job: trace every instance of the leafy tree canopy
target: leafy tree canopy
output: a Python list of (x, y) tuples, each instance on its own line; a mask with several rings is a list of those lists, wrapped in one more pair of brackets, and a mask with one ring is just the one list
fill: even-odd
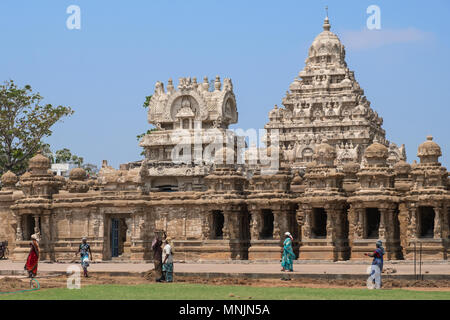
[[(154, 131), (157, 131), (157, 128), (150, 128), (152, 129), (148, 129), (147, 131), (136, 136), (136, 137), (139, 142), (145, 135), (149, 134)], [(148, 107), (149, 109), (150, 100), (151, 102), (152, 95), (150, 95), (145, 97), (145, 100), (143, 104), (143, 107), (147, 109)], [(145, 153), (143, 150), (141, 153), (142, 156), (146, 154)]]
[(51, 128), (56, 122), (60, 121), (63, 117), (72, 115), (73, 111), (70, 107), (60, 106), (55, 107), (50, 104), (41, 104), (43, 97), (38, 93), (33, 92), (31, 86), (27, 85), (21, 88), (16, 85), (13, 80), (4, 82), (0, 87), (0, 173), (10, 170), (18, 174), (23, 173), (26, 169), (28, 164), (28, 160), (35, 155), (37, 151), (43, 148), (43, 144), (42, 139), (52, 134)]

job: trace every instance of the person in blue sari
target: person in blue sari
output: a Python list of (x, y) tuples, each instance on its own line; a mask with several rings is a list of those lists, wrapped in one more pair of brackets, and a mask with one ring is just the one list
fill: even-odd
[(77, 253), (79, 253), (81, 258), (81, 265), (83, 269), (84, 275), (84, 277), (88, 277), (89, 258), (89, 256), (92, 262), (92, 254), (90, 246), (87, 242), (87, 238), (83, 236), (82, 241), (81, 245), (80, 243), (79, 249)]
[(382, 285), (381, 279), (381, 275), (383, 268), (383, 257), (385, 253), (385, 251), (382, 245), (382, 241), (378, 240), (376, 243), (376, 250), (371, 254), (365, 254), (366, 256), (373, 257), (371, 272), (367, 282), (371, 283), (375, 282), (375, 287), (376, 289), (380, 289)]
[(292, 244), (293, 239), (292, 235), (288, 232), (285, 233), (286, 239), (284, 240), (283, 247), (283, 251), (281, 264), (282, 268), (281, 271), (287, 271), (292, 272), (293, 270), (293, 260), (295, 259), (295, 255), (293, 251)]

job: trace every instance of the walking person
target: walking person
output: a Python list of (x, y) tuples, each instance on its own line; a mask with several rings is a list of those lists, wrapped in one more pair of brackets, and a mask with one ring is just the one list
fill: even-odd
[(293, 238), (289, 231), (285, 233), (286, 238), (284, 241), (283, 246), (283, 250), (281, 264), (282, 268), (281, 271), (285, 271), (292, 272), (293, 270), (293, 260), (296, 258), (292, 247)]
[(26, 263), (24, 267), (24, 268), (28, 273), (29, 278), (35, 278), (37, 274), (38, 264), (40, 252), (37, 236), (38, 235), (34, 234), (31, 237), (30, 248), (31, 246), (30, 251), (28, 255)]
[(90, 247), (91, 246), (87, 243), (87, 239), (88, 238), (84, 237), (82, 239), (82, 243), (80, 244), (79, 249), (77, 253), (79, 253), (81, 258), (81, 265), (83, 269), (84, 275), (84, 277), (88, 277), (88, 272), (87, 268), (89, 267), (89, 256), (92, 262), (92, 253)]
[(155, 279), (156, 282), (160, 282), (163, 280), (162, 265), (162, 242), (158, 235), (157, 234), (152, 242), (153, 257), (154, 261)]
[(172, 282), (173, 280), (173, 249), (170, 243), (171, 239), (168, 237), (164, 240), (165, 244), (165, 245), (163, 249), (163, 255), (162, 259), (163, 261), (162, 270), (164, 274), (165, 280), (167, 282)]
[(375, 282), (375, 287), (376, 289), (380, 289), (382, 285), (381, 275), (383, 268), (383, 257), (385, 253), (385, 251), (382, 245), (382, 241), (378, 240), (376, 243), (376, 250), (372, 253), (365, 253), (366, 256), (373, 257), (370, 276), (369, 275), (368, 281), (368, 285), (374, 284), (372, 283)]

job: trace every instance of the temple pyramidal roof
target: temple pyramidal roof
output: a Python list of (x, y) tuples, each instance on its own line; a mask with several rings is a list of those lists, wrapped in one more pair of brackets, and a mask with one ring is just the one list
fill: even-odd
[[(336, 34), (330, 31), (331, 25), (327, 15), (323, 24), (323, 31), (315, 38), (310, 47), (305, 62), (305, 66), (291, 84), (282, 102), (285, 108), (275, 107), (269, 113), (269, 121), (265, 127), (269, 133), (271, 129), (278, 129), (280, 133), (280, 144), (285, 164), (289, 164), (294, 167), (303, 168), (312, 160), (316, 148), (325, 138), (336, 150), (337, 154), (336, 165), (341, 166), (348, 162), (364, 162), (364, 152), (367, 147), (374, 142), (378, 142), (389, 148), (389, 156), (388, 161), (391, 166), (401, 160), (407, 160), (404, 145), (400, 147), (386, 140), (385, 132), (382, 128), (383, 119), (373, 110), (362, 89), (355, 78), (354, 72), (349, 69), (345, 60), (345, 48)], [(269, 135), (267, 140), (270, 146)]]

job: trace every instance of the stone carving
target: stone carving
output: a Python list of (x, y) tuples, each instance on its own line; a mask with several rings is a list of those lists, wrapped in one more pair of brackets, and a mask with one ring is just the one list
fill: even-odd
[[(284, 107), (275, 106), (270, 112), (266, 130), (278, 129), (281, 135), (278, 149), (266, 135), (266, 148), (258, 148), (252, 144), (244, 153), (237, 149), (238, 137), (226, 129), (238, 120), (232, 80), (216, 77), (211, 86), (207, 78), (198, 83), (196, 78), (180, 78), (176, 88), (170, 79), (165, 88), (163, 82), (156, 82), (148, 113), (148, 119), (157, 129), (144, 136), (140, 142), (145, 151), (145, 159), (120, 165), (116, 170), (104, 161), (97, 180), (89, 179), (81, 168), (72, 169), (68, 180), (51, 175), (49, 159), (40, 154), (30, 159), (28, 171), (19, 177), (10, 172), (3, 173), (0, 194), (0, 238), (10, 240), (14, 259), (23, 261), (29, 249), (29, 236), (34, 232), (40, 233), (46, 260), (72, 260), (80, 238), (87, 235), (92, 245), (95, 260), (110, 259), (112, 226), (119, 224), (121, 247), (126, 247), (125, 257), (139, 261), (151, 259), (151, 236), (163, 231), (174, 239), (178, 259), (279, 259), (283, 233), (290, 230), (301, 259), (321, 259), (340, 260), (366, 258), (362, 255), (379, 238), (384, 240), (388, 259), (411, 258), (414, 243), (419, 240), (426, 245), (426, 257), (447, 259), (449, 227), (449, 194), (450, 182), (447, 169), (440, 164), (441, 148), (430, 135), (418, 148), (419, 163), (406, 163), (405, 146), (387, 142), (382, 125), (383, 121), (373, 109), (345, 61), (345, 50), (338, 37), (330, 31), (329, 18), (310, 47), (304, 68), (294, 80), (282, 101)], [(201, 150), (179, 149), (173, 135), (176, 130), (183, 128), (192, 138), (198, 124), (204, 129), (213, 129), (225, 141), (235, 143), (226, 146), (218, 144), (208, 149), (207, 145), (214, 143), (217, 136), (204, 130), (200, 134)], [(280, 169), (267, 173), (262, 163), (255, 160), (254, 155), (275, 155), (276, 151), (280, 156)], [(172, 155), (198, 152), (203, 155), (200, 160), (174, 162)], [(245, 157), (246, 164), (237, 163), (238, 157)]]
[[(281, 161), (297, 168), (304, 168), (308, 162), (312, 161), (312, 153), (323, 138), (327, 139), (332, 146), (336, 147), (338, 152), (337, 165), (340, 167), (347, 162), (354, 161), (360, 163), (365, 149), (369, 145), (377, 138), (385, 145), (390, 145), (385, 138), (385, 131), (381, 128), (382, 120), (371, 108), (370, 104), (356, 80), (353, 71), (349, 70), (345, 61), (345, 50), (338, 37), (330, 31), (331, 27), (328, 18), (324, 21), (323, 30), (315, 39), (311, 45), (304, 69), (299, 74), (298, 78), (294, 79), (282, 101), (285, 108), (275, 107), (269, 114), (269, 123), (265, 125), (265, 129), (280, 129), (280, 139), (286, 147), (296, 144), (297, 150), (295, 159), (285, 156)], [(397, 148), (392, 145), (395, 157), (391, 159), (392, 165), (399, 160), (404, 159), (404, 149)]]

